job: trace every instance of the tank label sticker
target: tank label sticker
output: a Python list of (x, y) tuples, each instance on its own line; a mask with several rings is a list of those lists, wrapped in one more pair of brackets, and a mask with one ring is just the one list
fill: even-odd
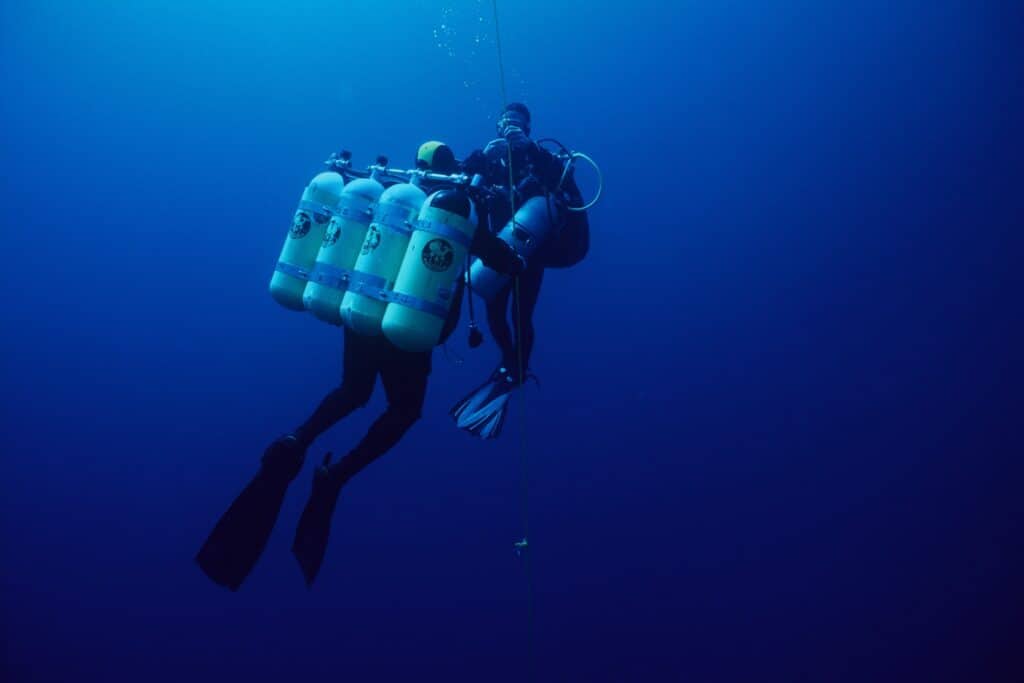
[(330, 247), (337, 243), (341, 234), (341, 227), (337, 219), (332, 219), (325, 232), (322, 247)]
[(294, 239), (300, 239), (310, 232), (311, 226), (311, 219), (309, 214), (304, 211), (297, 211), (293, 218), (293, 222), (289, 232), (290, 237)]
[(422, 250), (421, 257), (423, 264), (430, 270), (434, 272), (445, 272), (451, 267), (454, 260), (454, 250), (451, 244), (447, 240), (437, 238), (428, 241)]
[(381, 240), (381, 232), (377, 223), (372, 223), (367, 233), (362, 246), (361, 251), (362, 255), (367, 255), (379, 247)]

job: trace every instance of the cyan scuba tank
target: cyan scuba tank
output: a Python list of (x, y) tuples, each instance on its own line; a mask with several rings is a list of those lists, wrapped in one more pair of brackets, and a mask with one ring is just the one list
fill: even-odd
[(340, 174), (333, 172), (323, 172), (314, 177), (305, 189), (293, 218), (291, 227), (280, 254), (270, 285), (270, 292), (273, 298), (284, 307), (299, 311), (304, 310), (303, 295), (311, 271), (323, 240), (327, 225), (333, 216), (343, 190), (344, 180)]
[(454, 290), (478, 225), (476, 212), (468, 196), (460, 190), (446, 189), (432, 193), (424, 202), (395, 281), (393, 290), (383, 294), (388, 303), (382, 321), (382, 331), (386, 338), (399, 348), (408, 351), (429, 351), (438, 343), (452, 303)]
[(336, 325), (342, 324), (340, 307), (373, 217), (373, 206), (385, 189), (376, 179), (372, 178), (351, 180), (344, 188), (334, 216), (328, 224), (303, 297), (305, 307), (321, 320)]
[[(535, 196), (526, 201), (516, 212), (514, 216), (498, 234), (499, 238), (512, 246), (528, 265), (531, 258), (540, 246), (552, 237), (562, 220), (563, 209), (559, 203), (545, 196)], [(493, 300), (511, 278), (485, 266), (480, 259), (474, 259), (469, 271), (472, 290), (488, 301)]]
[(348, 288), (342, 299), (340, 314), (344, 324), (359, 334), (370, 336), (381, 334), (381, 324), (387, 305), (385, 294), (392, 289), (415, 226), (414, 222), (426, 197), (424, 191), (412, 183), (402, 183), (391, 186), (380, 195), (375, 208), (373, 219), (367, 231), (351, 275)]

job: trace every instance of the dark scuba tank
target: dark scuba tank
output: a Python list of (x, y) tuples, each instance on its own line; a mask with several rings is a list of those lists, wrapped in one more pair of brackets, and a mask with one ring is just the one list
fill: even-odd
[[(516, 212), (514, 216), (497, 235), (501, 239), (513, 247), (528, 266), (539, 247), (552, 237), (560, 223), (563, 209), (554, 200), (542, 195), (533, 197), (525, 202)], [(510, 281), (510, 276), (501, 274), (483, 264), (480, 259), (475, 259), (470, 268), (469, 275), (473, 290), (485, 300), (493, 300), (501, 289)]]

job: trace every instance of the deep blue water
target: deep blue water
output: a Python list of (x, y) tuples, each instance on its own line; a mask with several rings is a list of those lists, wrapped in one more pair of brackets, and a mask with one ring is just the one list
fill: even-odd
[[(307, 592), (287, 547), (310, 482), (308, 469), (293, 486), (266, 554), (239, 594), (216, 588), (191, 559), (217, 517), (252, 473), (267, 442), (302, 420), (339, 377), (340, 332), (277, 306), (266, 293), (268, 280), (300, 191), (328, 153), (347, 146), (364, 165), (381, 152), (406, 166), (421, 141), (443, 138), (461, 155), (489, 140), (501, 100), (490, 2), (4, 2), (0, 7), (3, 269), (0, 632), (4, 681), (528, 681), (525, 571), (511, 544), (522, 536), (519, 453), (527, 452), (537, 681), (1021, 681), (1020, 390), (1021, 79), (1021, 7), (999, 2), (499, 2), (509, 97), (531, 105), (536, 136), (552, 135), (599, 160), (607, 193), (591, 214), (593, 250), (575, 269), (548, 272), (538, 311), (534, 367), (543, 385), (526, 389), (501, 440), (480, 444), (454, 429), (446, 409), (494, 366), (495, 349), (467, 350), (464, 325), (435, 361), (424, 417), (401, 444), (345, 488), (319, 584)], [(380, 390), (368, 407), (324, 436), (311, 453), (346, 452), (385, 405)]]

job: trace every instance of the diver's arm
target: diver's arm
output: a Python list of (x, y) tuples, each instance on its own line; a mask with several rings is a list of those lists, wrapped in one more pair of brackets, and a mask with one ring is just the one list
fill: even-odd
[(467, 175), (471, 176), (475, 174), (485, 175), (488, 169), (488, 160), (482, 149), (475, 149), (459, 165), (461, 172)]
[(502, 274), (509, 275), (517, 275), (525, 269), (525, 263), (512, 246), (481, 226), (476, 232), (470, 249), (470, 253), (480, 258), (486, 266)]
[[(529, 159), (534, 175), (548, 193), (556, 191), (564, 169), (563, 162), (549, 151), (533, 143), (529, 153)], [(565, 189), (565, 183), (562, 188)]]

